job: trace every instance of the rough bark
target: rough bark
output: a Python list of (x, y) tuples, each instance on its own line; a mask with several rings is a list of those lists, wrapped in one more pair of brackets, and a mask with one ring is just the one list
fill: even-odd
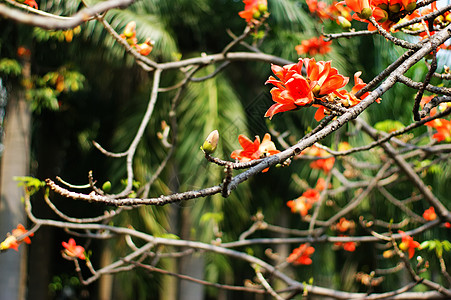
[[(15, 176), (23, 176), (28, 175), (29, 170), (30, 144), (30, 123), (31, 115), (22, 92), (17, 89), (13, 89), (9, 94), (5, 123), (4, 152), (2, 158), (1, 175), (0, 226), (0, 236), (3, 237), (20, 223), (25, 225), (26, 220), (22, 201), (23, 193), (22, 189), (13, 178)], [(24, 299), (26, 292), (26, 247), (20, 245), (18, 253), (13, 250), (8, 250), (0, 255), (0, 269), (5, 271), (0, 272), (0, 300)]]

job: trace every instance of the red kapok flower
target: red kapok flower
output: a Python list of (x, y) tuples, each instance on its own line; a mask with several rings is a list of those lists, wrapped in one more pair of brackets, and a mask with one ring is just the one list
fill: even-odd
[(291, 200), (287, 202), (287, 206), (291, 208), (292, 213), (297, 213), (299, 212), (303, 217), (307, 215), (309, 210), (312, 208), (313, 204), (319, 200), (320, 196), (319, 192), (315, 189), (308, 189), (299, 197), (293, 200)]
[(23, 46), (19, 46), (17, 50), (17, 53), (18, 57), (29, 57), (31, 55), (31, 51), (27, 48)]
[[(12, 235), (16, 237), (27, 234), (28, 232), (22, 224), (18, 224), (17, 228), (12, 230)], [(28, 244), (32, 243), (29, 237), (35, 235), (32, 233), (28, 236), (24, 237), (21, 241), (22, 243), (22, 241)]]
[(310, 167), (314, 169), (320, 169), (324, 171), (325, 173), (329, 173), (331, 169), (332, 169), (334, 165), (335, 159), (334, 157), (329, 157), (331, 158), (324, 159), (320, 159), (316, 160), (311, 163), (310, 162)]
[[(236, 150), (231, 153), (231, 158), (238, 160), (241, 162), (245, 162), (270, 156), (279, 153), (280, 151), (276, 149), (275, 143), (271, 141), (271, 137), (269, 133), (266, 133), (261, 143), (260, 138), (258, 135), (253, 142), (247, 137), (243, 135), (239, 135), (238, 139), (241, 146), (244, 150)], [(262, 171), (263, 172), (267, 172), (268, 168)]]
[(20, 242), (17, 241), (16, 237), (10, 235), (6, 237), (6, 239), (1, 243), (0, 244), (0, 250), (13, 249), (17, 251), (18, 251), (18, 247), (20, 243)]
[(341, 232), (345, 232), (349, 230), (353, 230), (355, 227), (355, 222), (351, 220), (347, 220), (346, 218), (342, 217), (339, 221), (335, 226), (336, 229)]
[[(366, 92), (358, 98), (354, 95), (367, 85), (360, 77), (362, 73), (361, 71), (354, 73), (354, 85), (351, 90), (351, 93), (345, 90), (341, 90), (335, 91), (333, 95), (326, 101), (331, 101), (340, 106), (348, 108), (348, 107), (352, 107), (358, 104), (361, 100), (366, 98), (371, 92)], [(324, 106), (320, 105), (313, 105), (319, 108), (315, 114), (315, 118), (318, 122), (323, 118), (328, 111)], [(375, 101), (380, 103), (380, 97)]]
[(356, 248), (356, 243), (354, 242), (346, 242), (345, 244), (344, 242), (343, 249), (346, 251), (350, 252), (354, 252)]
[(123, 33), (119, 36), (124, 39), (125, 39), (130, 46), (135, 46), (133, 45), (137, 44), (136, 31), (136, 22), (134, 21), (130, 21), (125, 27)]
[(312, 0), (306, 0), (306, 4), (308, 5), (309, 11), (313, 14), (317, 15), (320, 19), (329, 19), (329, 15), (327, 11), (327, 3), (322, 1)]
[[(266, 112), (265, 117), (270, 117), (270, 120), (276, 113), (299, 109), (301, 106), (311, 106), (316, 98), (321, 98), (331, 93), (335, 92), (346, 85), (349, 79), (339, 74), (337, 69), (331, 67), (331, 61), (326, 62), (322, 61), (316, 62), (314, 58), (299, 59), (298, 64), (292, 64), (281, 67), (277, 65), (272, 65), (271, 69), (277, 78), (270, 76), (266, 82), (275, 85), (271, 90), (272, 99), (275, 103)], [(306, 76), (302, 76), (302, 67), (304, 66), (306, 70)]]
[[(335, 159), (334, 157), (328, 157), (330, 158), (323, 159), (319, 159), (315, 160), (310, 163), (310, 167), (314, 169), (320, 169), (324, 171), (326, 173), (330, 172), (334, 165)], [(305, 149), (301, 154), (305, 154), (305, 155), (321, 157), (326, 156), (330, 156), (330, 154), (325, 150), (318, 147), (314, 145), (310, 147)]]
[(311, 88), (314, 95), (319, 98), (327, 95), (334, 92), (339, 89), (345, 86), (348, 82), (349, 78), (339, 74), (336, 68), (331, 67), (331, 61), (323, 62), (325, 61), (320, 61), (316, 62), (314, 58), (310, 59), (306, 57), (303, 61), (306, 69), (307, 77), (310, 83)]
[(242, 0), (245, 5), (245, 6), (244, 10), (239, 12), (239, 16), (244, 19), (249, 23), (252, 19), (258, 19), (261, 15), (261, 13), (263, 13), (267, 11), (267, 0)]
[(307, 244), (301, 244), (299, 247), (294, 249), (293, 251), (286, 260), (287, 262), (292, 263), (295, 265), (308, 265), (312, 264), (312, 260), (310, 257), (315, 251), (315, 249)]
[(329, 42), (324, 41), (321, 37), (314, 37), (312, 38), (307, 40), (303, 40), (300, 45), (295, 46), (295, 50), (297, 51), (298, 55), (306, 54), (310, 56), (314, 56), (318, 54), (322, 55), (327, 53), (331, 51), (330, 46), (332, 42), (333, 41), (327, 41)]
[(438, 142), (443, 141), (450, 141), (451, 139), (451, 121), (449, 121), (445, 119), (435, 119), (431, 121), (424, 124), (427, 126), (432, 127), (436, 129), (437, 131), (432, 137), (438, 141)]
[[(423, 107), (428, 103), (434, 98), (437, 96), (435, 95), (430, 95), (428, 96), (423, 96), (420, 102), (420, 103), (421, 108), (425, 108)], [(431, 109), (430, 114), (432, 116), (434, 116), (436, 112), (436, 107), (435, 107)]]
[[(350, 26), (349, 20), (350, 22), (352, 19), (352, 15), (351, 17), (352, 10), (348, 7), (344, 5), (344, 2), (338, 2), (334, 1), (328, 8), (328, 12), (330, 16), (336, 20), (338, 24), (342, 24), (344, 20), (348, 21), (349, 25)], [(341, 18), (343, 20), (338, 20)]]
[(345, 0), (346, 5), (357, 14), (360, 18), (364, 19), (368, 19), (372, 14), (372, 10), (370, 6), (369, 0)]
[(24, 235), (28, 233), (28, 232), (22, 224), (18, 224), (17, 228), (12, 230), (12, 234), (8, 234), (7, 238), (0, 244), (0, 250), (13, 249), (17, 251), (18, 251), (18, 246), (23, 242), (24, 242), (30, 245), (31, 241), (29, 237), (35, 235), (32, 233), (25, 237), (20, 240), (16, 239), (19, 237)]
[(70, 257), (77, 258), (84, 260), (86, 259), (85, 254), (84, 255), (85, 250), (82, 246), (76, 245), (76, 243), (74, 239), (72, 238), (70, 238), (68, 242), (69, 243), (63, 242), (62, 241), (62, 246), (65, 248), (64, 253), (65, 254)]
[[(349, 241), (351, 242), (338, 242), (334, 243), (334, 246), (337, 248), (341, 248), (346, 251), (350, 252), (354, 252), (356, 248), (356, 242), (355, 242)], [(346, 235), (340, 235), (338, 236), (345, 237), (346, 237)]]
[(315, 188), (318, 191), (323, 191), (326, 187), (326, 182), (324, 178), (320, 177), (321, 178), (318, 178)]
[(312, 208), (312, 203), (305, 198), (303, 198), (302, 196), (298, 198), (293, 200), (289, 200), (286, 205), (290, 208), (292, 213), (296, 213), (299, 212), (303, 217), (307, 215), (309, 210)]
[(403, 251), (407, 251), (409, 256), (409, 259), (412, 258), (415, 252), (415, 249), (419, 247), (420, 245), (420, 243), (416, 241), (414, 241), (412, 237), (408, 235), (403, 231), (397, 231), (401, 234), (402, 238), (402, 242), (399, 244), (399, 248)]
[(134, 45), (136, 49), (141, 55), (146, 56), (152, 51), (153, 47), (153, 42), (152, 42), (149, 37), (144, 43)]
[(423, 218), (429, 221), (435, 220), (437, 217), (437, 215), (436, 215), (434, 207), (431, 206), (431, 207), (425, 210), (423, 214)]
[(34, 1), (36, 0), (18, 0), (17, 2), (23, 3), (33, 8), (38, 9), (38, 6), (36, 2)]

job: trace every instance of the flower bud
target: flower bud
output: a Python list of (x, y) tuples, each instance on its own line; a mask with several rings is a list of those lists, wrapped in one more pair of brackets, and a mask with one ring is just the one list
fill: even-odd
[(388, 4), (384, 3), (382, 3), (378, 5), (376, 6), (380, 8), (383, 10), (388, 11)]
[(262, 3), (260, 3), (259, 5), (258, 3), (258, 8), (259, 12), (263, 13), (267, 11), (267, 5), (266, 5)]
[(1, 243), (0, 244), (0, 250), (13, 249), (17, 251), (18, 251), (18, 244), (17, 240), (15, 236), (10, 235)]
[(110, 181), (106, 181), (102, 186), (102, 190), (106, 192), (109, 192), (111, 190), (111, 186), (112, 186)]
[(315, 96), (319, 96), (318, 95), (321, 89), (320, 85), (317, 84), (313, 87), (312, 92)]
[(154, 42), (149, 39), (151, 38), (148, 38), (144, 43), (138, 44), (135, 46), (137, 50), (141, 55), (146, 56), (152, 51)]
[(368, 18), (372, 16), (372, 12), (371, 8), (363, 8), (361, 12), (356, 14), (362, 19), (366, 19), (364, 20), (370, 19)]
[(253, 19), (257, 19), (260, 18), (261, 14), (260, 11), (256, 10), (253, 15), (252, 17)]
[(408, 248), (408, 244), (404, 243), (406, 242), (401, 242), (399, 245), (399, 249), (403, 251), (406, 251)]
[(399, 12), (401, 8), (400, 4), (396, 3), (397, 4), (389, 5), (389, 11), (394, 13), (398, 13)]
[(130, 21), (126, 26), (123, 33), (126, 38), (130, 38), (135, 36), (136, 34), (135, 27), (136, 29), (136, 22), (134, 21)]
[(213, 130), (208, 136), (201, 147), (201, 149), (204, 153), (209, 154), (213, 154), (215, 151), (216, 150), (219, 138), (219, 135), (218, 130)]
[(415, 10), (416, 8), (416, 2), (414, 1), (406, 5), (405, 10), (410, 12), (411, 11)]
[(338, 21), (340, 25), (343, 29), (347, 29), (351, 28), (351, 22), (344, 17), (342, 16), (338, 16)]
[(394, 253), (394, 251), (392, 250), (387, 250), (383, 252), (383, 257), (385, 258), (389, 258), (393, 257)]

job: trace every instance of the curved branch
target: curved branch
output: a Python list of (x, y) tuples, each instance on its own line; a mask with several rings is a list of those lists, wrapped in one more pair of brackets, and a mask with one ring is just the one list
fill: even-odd
[(74, 28), (84, 23), (99, 14), (115, 8), (124, 8), (129, 6), (136, 0), (107, 0), (109, 1), (100, 2), (89, 8), (84, 8), (72, 16), (64, 19), (38, 15), (34, 15), (9, 7), (4, 4), (0, 4), (0, 15), (6, 18), (23, 24), (30, 25), (50, 30), (65, 30)]

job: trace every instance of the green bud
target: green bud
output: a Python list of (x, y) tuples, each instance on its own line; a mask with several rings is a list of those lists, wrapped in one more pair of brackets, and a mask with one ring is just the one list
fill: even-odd
[(102, 190), (106, 192), (109, 192), (111, 190), (111, 186), (112, 186), (110, 181), (106, 181), (102, 186)]
[(257, 19), (260, 18), (261, 14), (260, 11), (256, 10), (258, 11), (255, 11), (253, 15), (253, 19)]
[(204, 153), (209, 154), (213, 154), (215, 151), (216, 150), (219, 138), (219, 135), (218, 130), (213, 130), (208, 136), (201, 147), (201, 149)]
[(267, 11), (267, 5), (260, 3), (259, 5), (258, 3), (258, 8), (259, 12), (263, 13)]
[(377, 6), (383, 10), (388, 11), (388, 5), (385, 3), (381, 3), (383, 4), (380, 4)]
[(338, 16), (338, 20), (340, 24), (341, 27), (346, 30), (350, 28), (351, 28), (351, 22), (349, 21), (345, 18), (341, 16)]
[(361, 12), (356, 14), (362, 19), (368, 19), (372, 16), (372, 12), (371, 8), (363, 8)]
[(399, 12), (401, 8), (400, 4), (396, 3), (398, 4), (390, 5), (389, 6), (389, 11), (394, 13), (398, 13)]
[(416, 2), (412, 2), (408, 4), (405, 8), (405, 10), (410, 11), (408, 12), (415, 10), (416, 8)]

